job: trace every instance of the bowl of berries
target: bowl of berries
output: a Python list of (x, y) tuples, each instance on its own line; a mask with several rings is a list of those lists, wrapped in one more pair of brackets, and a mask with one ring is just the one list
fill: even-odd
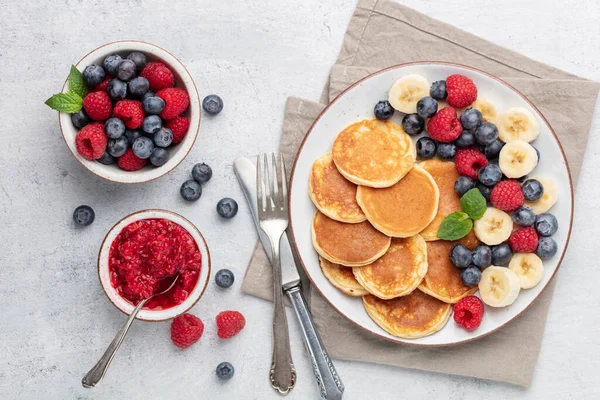
[(61, 92), (48, 99), (46, 104), (59, 112), (59, 125), (66, 144), (76, 159), (91, 172), (110, 181), (122, 183), (141, 183), (155, 179), (171, 171), (187, 156), (194, 144), (198, 133), (201, 114), (199, 96), (193, 79), (182, 63), (166, 50), (152, 44), (139, 41), (117, 41), (94, 49), (73, 66)]

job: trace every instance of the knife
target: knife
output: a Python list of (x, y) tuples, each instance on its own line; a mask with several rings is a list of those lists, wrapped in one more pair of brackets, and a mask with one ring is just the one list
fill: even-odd
[[(328, 400), (336, 400), (341, 399), (344, 391), (344, 386), (335, 368), (328, 355), (317, 331), (301, 290), (301, 283), (287, 234), (282, 236), (280, 244), (281, 274), (282, 289), (290, 300), (301, 327), (304, 343), (312, 363), (314, 373), (322, 398)], [(259, 227), (258, 218), (256, 187), (256, 166), (252, 160), (242, 156), (234, 161), (234, 170), (245, 196), (262, 244), (269, 258), (271, 254), (269, 240)]]

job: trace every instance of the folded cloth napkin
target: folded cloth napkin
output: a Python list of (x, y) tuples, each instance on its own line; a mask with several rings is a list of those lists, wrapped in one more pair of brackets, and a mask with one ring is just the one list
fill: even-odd
[[(383, 0), (360, 0), (349, 24), (337, 62), (333, 67), (320, 103), (294, 98), (287, 100), (280, 149), (288, 160), (295, 158), (301, 141), (312, 123), (328, 102), (357, 80), (384, 67), (407, 62), (430, 60), (454, 62), (476, 67), (500, 77), (529, 98), (549, 121), (559, 137), (569, 163), (573, 184), (577, 182), (600, 84), (586, 80), (535, 61), (426, 16), (399, 4)], [(311, 288), (311, 311), (330, 355), (339, 359), (378, 363), (507, 382), (530, 387), (539, 353), (548, 310), (555, 285), (553, 280), (535, 303), (518, 318), (499, 331), (472, 343), (440, 348), (423, 348), (387, 342), (364, 332), (335, 312), (315, 290)], [(246, 293), (266, 299), (272, 297), (271, 268), (259, 243), (252, 257), (242, 287)]]

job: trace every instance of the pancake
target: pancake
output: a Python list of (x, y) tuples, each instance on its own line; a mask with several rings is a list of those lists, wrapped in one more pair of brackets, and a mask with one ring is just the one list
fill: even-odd
[(316, 160), (313, 164), (310, 177), (309, 195), (316, 207), (324, 214), (330, 218), (341, 222), (354, 223), (365, 221), (366, 217), (360, 208), (356, 200), (357, 185), (349, 181), (342, 176), (337, 169), (332, 159), (331, 152)]
[(388, 188), (376, 189), (359, 185), (357, 192), (357, 201), (371, 224), (380, 231), (391, 237), (408, 237), (416, 235), (431, 223), (437, 213), (439, 201), (439, 190), (432, 176), (420, 166), (414, 165), (410, 172), (396, 184)]
[(319, 256), (319, 261), (321, 269), (324, 275), (329, 281), (330, 283), (344, 293), (351, 296), (362, 296), (368, 294), (367, 290), (364, 289), (356, 279), (353, 273), (353, 269), (333, 263)]
[(428, 271), (419, 287), (420, 290), (438, 299), (447, 303), (455, 303), (464, 297), (474, 294), (477, 290), (479, 286), (468, 286), (464, 285), (460, 277), (460, 269), (454, 266), (450, 260), (450, 251), (452, 246), (456, 243), (461, 243), (472, 250), (478, 243), (472, 231), (466, 237), (458, 241), (452, 242), (443, 240), (427, 242)]
[(367, 221), (354, 224), (343, 223), (329, 218), (319, 211), (317, 211), (314, 217), (312, 227), (312, 240), (315, 250), (324, 258), (336, 264), (340, 264), (350, 267), (368, 265), (383, 255), (389, 247), (391, 239), (377, 230)]
[(337, 137), (334, 142), (332, 152), (333, 160), (341, 174), (355, 184), (372, 187), (388, 187), (393, 185), (409, 172), (416, 158), (416, 148), (409, 135), (398, 125), (390, 121), (382, 121), (374, 119), (354, 123), (345, 128)]
[(353, 267), (353, 272), (356, 279), (368, 292), (381, 299), (389, 299), (407, 295), (417, 288), (423, 279), (427, 271), (427, 246), (425, 241), (419, 234), (409, 238), (393, 238), (390, 247), (384, 255), (373, 263), (362, 267)]
[(382, 328), (392, 335), (404, 338), (417, 338), (430, 335), (438, 331), (445, 326), (452, 312), (452, 306), (417, 290), (408, 295), (388, 300), (383, 300), (371, 295), (363, 296), (363, 303), (366, 311), (373, 320)]
[(444, 161), (437, 159), (431, 159), (418, 164), (431, 174), (439, 189), (439, 204), (437, 213), (433, 220), (420, 234), (426, 241), (439, 240), (437, 236), (437, 232), (444, 218), (453, 212), (461, 210), (460, 203), (460, 198), (454, 189), (454, 184), (460, 175), (458, 172), (454, 163), (450, 161)]

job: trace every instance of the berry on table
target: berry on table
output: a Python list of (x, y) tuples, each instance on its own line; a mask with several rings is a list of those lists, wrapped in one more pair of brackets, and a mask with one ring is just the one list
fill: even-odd
[(478, 91), (476, 86), (472, 80), (462, 75), (456, 74), (446, 77), (446, 86), (447, 96), (446, 100), (449, 105), (453, 107), (460, 108), (466, 107), (472, 104), (476, 100)]
[(158, 167), (163, 165), (168, 161), (169, 157), (169, 152), (164, 148), (159, 147), (155, 147), (149, 159), (150, 162), (153, 166)]
[(416, 141), (416, 146), (417, 154), (420, 159), (429, 159), (433, 157), (436, 153), (437, 147), (435, 141), (428, 137), (422, 137)]
[(147, 163), (147, 159), (143, 159), (136, 156), (130, 147), (125, 153), (125, 154), (118, 159), (118, 164), (121, 169), (128, 171), (136, 171), (142, 169)]
[(475, 131), (475, 138), (478, 143), (485, 146), (489, 145), (495, 142), (498, 138), (498, 130), (496, 126), (492, 123), (488, 122), (483, 122)]
[(93, 122), (82, 128), (77, 134), (75, 139), (75, 143), (77, 151), (82, 157), (88, 160), (93, 160), (98, 159), (102, 156), (106, 149), (108, 141), (108, 139), (104, 132), (104, 127), (102, 123), (98, 122)]
[(493, 186), (500, 182), (502, 178), (502, 173), (498, 165), (490, 163), (479, 169), (478, 174), (478, 180), (482, 183), (487, 186)]
[(121, 56), (117, 54), (113, 54), (106, 57), (103, 62), (103, 66), (106, 73), (109, 75), (115, 76), (117, 72), (118, 67), (122, 60), (123, 60)]
[(516, 230), (509, 236), (508, 242), (511, 248), (514, 253), (532, 253), (536, 251), (538, 244), (538, 236), (534, 228), (530, 226), (531, 227), (523, 227)]
[(533, 179), (528, 179), (523, 182), (522, 189), (524, 196), (527, 201), (535, 201), (539, 200), (542, 196), (544, 192), (543, 186), (539, 180)]
[(406, 114), (402, 119), (402, 127), (407, 134), (412, 135), (417, 135), (421, 133), (424, 129), (425, 123), (424, 119), (417, 114)]
[(174, 345), (181, 348), (186, 348), (197, 342), (202, 336), (204, 329), (204, 324), (199, 318), (189, 313), (185, 313), (175, 318), (171, 325), (171, 339)]
[(430, 137), (439, 142), (444, 142), (448, 143), (453, 141), (461, 135), (462, 131), (462, 127), (456, 113), (455, 109), (451, 107), (445, 107), (438, 111), (427, 123), (427, 130)]
[(535, 228), (538, 234), (545, 237), (553, 235), (558, 229), (558, 222), (555, 216), (549, 213), (543, 213), (535, 217), (535, 223), (534, 221)]
[(161, 129), (157, 131), (154, 135), (154, 143), (157, 147), (161, 147), (165, 148), (169, 146), (172, 142), (173, 140), (173, 136), (171, 130), (167, 128), (161, 128)]
[(474, 249), (473, 254), (473, 264), (478, 267), (483, 269), (489, 267), (492, 263), (492, 253), (491, 248), (485, 245), (479, 245)]
[(480, 269), (473, 265), (461, 270), (460, 275), (461, 279), (464, 285), (469, 286), (473, 286), (478, 285), (482, 274)]
[(538, 245), (536, 250), (536, 254), (542, 259), (548, 259), (554, 256), (557, 252), (557, 245), (555, 241), (550, 237), (540, 237), (538, 243)]
[(490, 202), (497, 208), (506, 212), (513, 212), (524, 204), (524, 197), (522, 192), (520, 183), (513, 179), (507, 179), (496, 184), (492, 190), (490, 197)]
[(180, 193), (183, 199), (187, 201), (197, 201), (201, 196), (202, 192), (202, 188), (199, 183), (192, 179), (193, 180), (188, 180), (183, 183), (180, 189)]
[(129, 94), (135, 97), (142, 97), (149, 89), (149, 83), (147, 79), (143, 77), (138, 76), (130, 80), (127, 86), (128, 88)]
[(438, 108), (438, 104), (436, 100), (431, 97), (427, 96), (420, 99), (417, 103), (417, 114), (423, 118), (431, 118), (437, 112)]
[(88, 116), (93, 120), (98, 121), (103, 121), (109, 118), (111, 114), (112, 108), (112, 103), (107, 93), (105, 92), (99, 91), (97, 92), (91, 92), (86, 95), (83, 99), (83, 107)]
[(113, 112), (114, 116), (120, 119), (124, 122), (126, 127), (130, 129), (136, 129), (142, 126), (144, 118), (144, 112), (140, 101), (125, 99), (127, 100), (122, 100), (116, 103)]
[(456, 139), (454, 143), (459, 148), (467, 148), (471, 146), (475, 145), (476, 141), (475, 140), (474, 133), (471, 131), (467, 130), (463, 130), (460, 136)]
[(219, 379), (224, 380), (228, 380), (232, 378), (234, 374), (235, 370), (232, 364), (228, 362), (222, 362), (217, 366), (216, 370), (216, 374)]
[(488, 161), (484, 155), (477, 150), (473, 149), (460, 149), (456, 151), (455, 161), (456, 167), (459, 174), (467, 176), (473, 179), (477, 179), (479, 169), (487, 165)]
[(485, 156), (489, 159), (487, 160), (497, 159), (501, 150), (505, 143), (499, 140), (496, 140), (490, 144), (485, 146), (484, 151)]
[(216, 322), (218, 330), (217, 333), (218, 337), (224, 339), (230, 338), (234, 336), (242, 330), (245, 326), (246, 322), (244, 316), (240, 312), (228, 310), (220, 313), (216, 316)]
[(90, 121), (90, 119), (86, 113), (85, 112), (83, 108), (81, 110), (71, 115), (71, 120), (73, 124), (75, 127), (80, 129), (87, 125)]
[(173, 136), (173, 143), (176, 144), (181, 142), (185, 137), (188, 131), (190, 123), (186, 117), (178, 116), (166, 122), (165, 127), (171, 129)]
[(118, 64), (116, 76), (123, 81), (129, 81), (135, 76), (136, 72), (136, 67), (135, 63), (131, 60), (124, 59)]
[(393, 115), (394, 114), (394, 110), (389, 101), (385, 100), (384, 101), (380, 101), (375, 105), (374, 110), (375, 117), (380, 120), (386, 120), (390, 119)]
[(462, 196), (469, 190), (475, 187), (475, 181), (469, 177), (467, 176), (461, 175), (456, 181), (454, 185), (455, 192), (460, 196)]
[(163, 110), (160, 114), (161, 118), (167, 120), (172, 119), (183, 113), (187, 108), (189, 104), (189, 98), (188, 93), (184, 90), (180, 88), (174, 87), (176, 88), (169, 88), (163, 89), (156, 93), (156, 96), (161, 98), (165, 101), (165, 106)]
[(157, 115), (149, 115), (144, 118), (142, 125), (142, 130), (147, 133), (153, 135), (157, 132), (162, 128), (162, 119)]
[(129, 147), (129, 140), (124, 136), (114, 139), (109, 139), (107, 147), (107, 152), (113, 157), (118, 157), (122, 156), (126, 152)]
[(137, 138), (134, 142), (132, 146), (133, 153), (138, 157), (142, 159), (146, 159), (150, 157), (155, 147), (153, 141), (147, 137), (144, 136)]
[(459, 268), (465, 268), (471, 264), (472, 262), (473, 253), (463, 244), (456, 244), (452, 246), (450, 253), (450, 259), (453, 265)]
[(127, 94), (127, 84), (124, 82), (114, 77), (108, 84), (107, 91), (110, 97), (113, 101), (117, 101), (125, 99)]
[(217, 204), (216, 208), (219, 215), (224, 218), (229, 219), (233, 218), (237, 214), (238, 210), (238, 205), (236, 201), (230, 198), (222, 198)]
[(456, 146), (452, 143), (439, 143), (437, 146), (437, 153), (436, 153), (439, 158), (446, 161), (451, 160), (455, 157), (456, 153)]
[(491, 192), (493, 188), (485, 185), (478, 181), (479, 182), (476, 182), (475, 186), (480, 192), (486, 200), (488, 203), (490, 200)]
[(215, 281), (217, 285), (218, 286), (222, 288), (228, 288), (232, 286), (234, 282), (235, 278), (233, 272), (228, 269), (220, 269), (215, 275)]
[(434, 99), (440, 101), (445, 100), (447, 96), (446, 85), (446, 81), (444, 80), (439, 80), (441, 81), (436, 81), (432, 83), (430, 90), (430, 96)]
[(144, 112), (149, 115), (157, 115), (161, 113), (165, 106), (164, 100), (158, 97), (153, 96), (149, 96), (144, 98), (142, 102)]
[(125, 134), (130, 144), (132, 145), (137, 138), (143, 135), (141, 130), (139, 129), (126, 129)]
[(463, 113), (460, 118), (461, 123), (464, 129), (475, 129), (481, 124), (482, 120), (482, 114), (479, 110), (472, 108), (467, 108)]
[(192, 169), (192, 176), (197, 183), (203, 184), (207, 182), (211, 179), (212, 175), (212, 171), (211, 167), (204, 163), (199, 163), (194, 165)]
[(532, 209), (526, 206), (522, 206), (516, 210), (512, 214), (512, 219), (514, 223), (520, 226), (530, 226), (534, 224), (536, 220), (536, 217)]
[(127, 57), (127, 59), (133, 61), (136, 66), (136, 71), (138, 72), (142, 70), (145, 66), (147, 62), (146, 56), (142, 53), (137, 51), (130, 53)]
[(492, 265), (501, 266), (508, 265), (512, 257), (512, 251), (510, 247), (507, 243), (502, 243), (491, 247), (492, 255)]
[(169, 68), (165, 64), (161, 62), (148, 62), (143, 68), (139, 75), (145, 78), (149, 81), (150, 90), (155, 91), (155, 92), (165, 88), (173, 87), (175, 83), (175, 79), (173, 74)]
[(217, 115), (222, 111), (223, 107), (223, 102), (221, 98), (217, 95), (212, 94), (205, 97), (202, 102), (202, 107), (207, 114), (212, 115)]
[(117, 118), (112, 117), (107, 120), (104, 125), (104, 130), (107, 136), (112, 139), (116, 139), (122, 136), (125, 132), (125, 126), (123, 122)]
[(93, 209), (89, 206), (85, 205), (81, 205), (76, 208), (73, 213), (73, 219), (76, 224), (80, 226), (87, 226), (94, 222), (95, 217), (95, 213)]
[(105, 73), (104, 69), (100, 66), (96, 65), (89, 65), (84, 69), (83, 74), (83, 79), (87, 86), (91, 88), (101, 83), (105, 78)]
[(464, 327), (468, 331), (472, 331), (480, 326), (484, 312), (484, 304), (477, 296), (467, 296), (457, 302), (454, 307), (454, 319), (456, 323)]
[(96, 160), (97, 161), (104, 165), (111, 165), (115, 163), (116, 161), (116, 159), (107, 152), (109, 151), (105, 151), (101, 157)]

